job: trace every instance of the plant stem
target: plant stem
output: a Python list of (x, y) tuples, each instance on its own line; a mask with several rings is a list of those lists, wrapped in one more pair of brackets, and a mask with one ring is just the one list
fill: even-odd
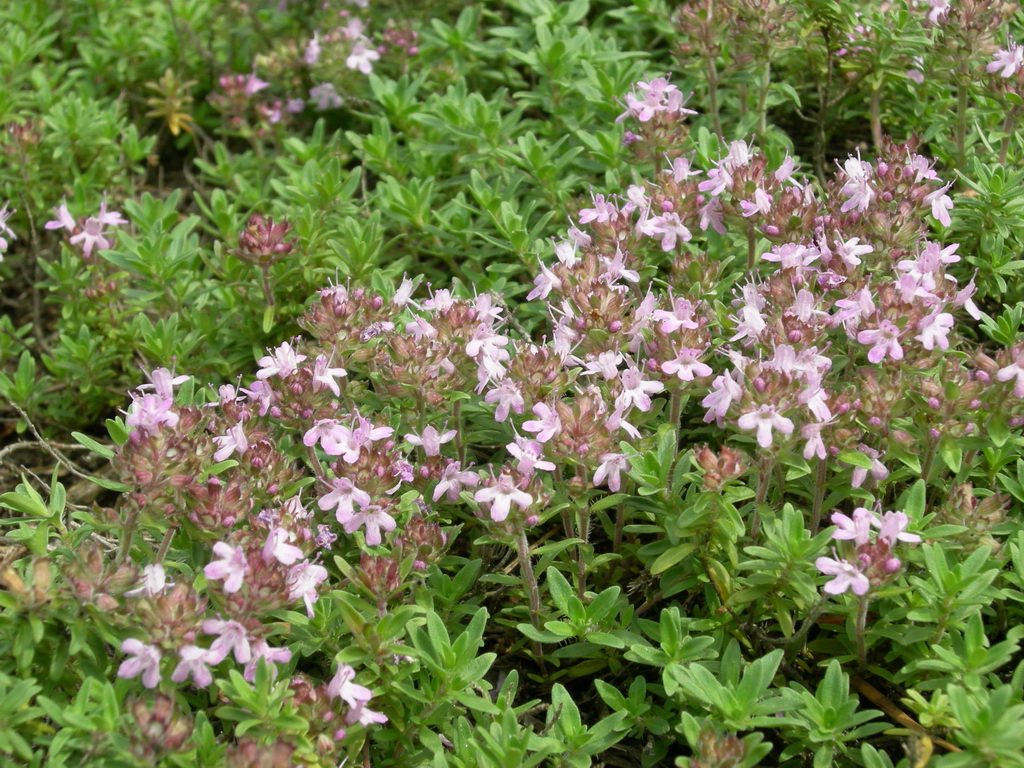
[(612, 549), (612, 553), (617, 553), (621, 545), (624, 525), (624, 503), (620, 503), (617, 507), (616, 512), (615, 528)]
[(811, 531), (812, 535), (817, 531), (821, 523), (823, 504), (827, 487), (827, 466), (825, 460), (819, 460), (815, 477), (815, 489), (812, 508), (811, 525)]
[(862, 667), (866, 665), (866, 638), (865, 640), (867, 613), (869, 601), (867, 595), (859, 597), (859, 603), (855, 629), (858, 659)]
[(999, 158), (999, 163), (1002, 164), (1006, 162), (1010, 141), (1012, 128), (1016, 118), (1017, 107), (1012, 107), (1007, 114), (1003, 124), (1003, 132), (1004, 136), (1001, 143)]
[(876, 152), (881, 150), (882, 143), (882, 129), (880, 111), (880, 99), (881, 87), (872, 88), (870, 103), (870, 117), (872, 137)]
[(756, 239), (754, 230), (752, 226), (749, 226), (747, 232), (747, 269), (748, 273), (754, 272), (756, 251)]
[(766, 105), (768, 93), (771, 83), (771, 63), (767, 60), (762, 75), (762, 79), (758, 97), (758, 136), (760, 141), (764, 142), (767, 132)]
[(579, 532), (582, 542), (577, 548), (577, 569), (578, 573), (577, 588), (577, 595), (582, 600), (586, 590), (586, 561), (585, 552), (589, 545), (590, 521), (590, 514), (589, 503), (584, 506), (578, 511), (578, 518)]
[(751, 521), (751, 529), (750, 533), (751, 537), (755, 537), (759, 534), (761, 523), (759, 511), (760, 505), (764, 503), (766, 499), (771, 475), (770, 458), (766, 456), (760, 461), (758, 484), (755, 500), (755, 505)]
[(969, 94), (968, 89), (968, 84), (964, 73), (961, 73), (958, 84), (957, 99), (956, 128), (955, 136), (957, 157), (960, 168), (964, 169), (966, 160), (965, 150), (968, 98)]
[(719, 112), (718, 97), (717, 89), (718, 83), (718, 76), (715, 57), (709, 53), (706, 59), (706, 71), (708, 94), (708, 103), (713, 129), (716, 134), (721, 137), (723, 135)]
[[(530, 609), (530, 615), (531, 623), (535, 629), (540, 630), (540, 616), (541, 606), (538, 583), (533, 569), (526, 535), (524, 530), (520, 529), (516, 535), (516, 542), (521, 574), (528, 594)], [(534, 641), (534, 651), (539, 661), (543, 664), (543, 653), (539, 641)]]
[(115, 568), (123, 563), (129, 553), (140, 510), (134, 507), (128, 514), (123, 530), (115, 560)]
[(461, 400), (456, 400), (453, 407), (453, 413), (452, 418), (456, 432), (455, 439), (455, 447), (460, 466), (465, 465), (465, 445), (462, 439), (462, 423)]
[(177, 529), (177, 525), (172, 525), (165, 533), (158, 550), (154, 562), (157, 564), (161, 564), (165, 558)]

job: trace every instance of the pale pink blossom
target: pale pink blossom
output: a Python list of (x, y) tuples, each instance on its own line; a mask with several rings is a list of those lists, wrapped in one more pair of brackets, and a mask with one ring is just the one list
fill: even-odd
[(368, 493), (356, 487), (352, 481), (345, 477), (335, 477), (329, 481), (331, 489), (328, 493), (319, 499), (318, 504), (319, 508), (324, 511), (335, 508), (337, 521), (343, 525), (355, 514), (354, 504), (364, 507), (371, 505), (371, 499)]
[(123, 641), (121, 651), (132, 656), (120, 664), (117, 674), (120, 678), (131, 679), (140, 675), (143, 685), (147, 688), (153, 689), (159, 684), (161, 677), (160, 669), (161, 653), (157, 646), (145, 644), (138, 639), (130, 638)]
[(171, 678), (173, 682), (180, 683), (191, 677), (198, 688), (205, 688), (212, 682), (213, 676), (207, 664), (219, 662), (213, 662), (209, 650), (190, 644), (182, 647), (179, 651), (180, 660), (172, 673)]
[(934, 312), (919, 321), (918, 328), (921, 332), (916, 338), (920, 340), (924, 349), (930, 351), (936, 347), (946, 351), (949, 347), (948, 335), (954, 324), (954, 319), (951, 314), (943, 312)]
[(435, 503), (444, 495), (448, 502), (456, 502), (463, 487), (475, 488), (481, 480), (478, 474), (467, 470), (463, 470), (457, 461), (449, 461), (442, 471), (441, 477), (434, 490), (432, 499)]
[(258, 379), (263, 380), (275, 376), (286, 378), (298, 371), (298, 364), (305, 360), (307, 356), (298, 354), (292, 347), (289, 342), (284, 342), (270, 354), (259, 359), (258, 363), (261, 367), (257, 374)]
[(304, 557), (303, 550), (289, 542), (296, 540), (296, 535), (280, 527), (275, 527), (270, 530), (262, 551), (263, 560), (268, 563), (275, 561), (288, 566), (292, 565)]
[(246, 628), (240, 623), (234, 620), (208, 619), (203, 622), (203, 632), (209, 635), (218, 635), (207, 652), (206, 663), (212, 665), (217, 665), (229, 655), (233, 653), (237, 663), (246, 664), (251, 659), (251, 648)]
[(217, 436), (213, 438), (214, 442), (218, 445), (218, 450), (213, 454), (214, 461), (221, 462), (225, 460), (235, 452), (237, 451), (240, 456), (245, 454), (249, 447), (249, 443), (244, 431), (243, 425), (240, 422), (229, 429), (227, 434), (223, 436)]
[(306, 561), (297, 564), (290, 569), (288, 576), (288, 584), (289, 592), (288, 599), (294, 601), (301, 597), (304, 602), (308, 617), (313, 619), (314, 613), (313, 607), (317, 599), (317, 587), (328, 578), (328, 572), (324, 567), (318, 564)]
[(698, 359), (704, 350), (689, 348), (681, 348), (674, 359), (663, 362), (660, 370), (669, 375), (676, 375), (682, 382), (689, 382), (697, 378), (709, 376), (713, 373), (712, 369)]
[(825, 575), (834, 576), (824, 587), (825, 592), (834, 595), (838, 595), (850, 590), (856, 595), (860, 596), (865, 594), (870, 587), (870, 582), (867, 576), (856, 567), (847, 561), (824, 557), (819, 557), (814, 564)]
[(629, 461), (627, 455), (620, 453), (607, 453), (600, 456), (600, 463), (593, 476), (593, 485), (597, 487), (607, 482), (608, 488), (613, 492), (618, 492), (621, 487), (621, 472), (629, 468)]
[(218, 542), (213, 545), (213, 553), (219, 557), (205, 566), (204, 574), (209, 581), (224, 580), (223, 588), (225, 592), (230, 594), (239, 591), (243, 583), (248, 566), (244, 550), (241, 546), (233, 547), (225, 542)]
[(419, 436), (412, 433), (405, 434), (405, 439), (409, 444), (423, 448), (425, 456), (430, 457), (435, 457), (440, 455), (442, 445), (451, 441), (456, 437), (457, 430), (448, 430), (444, 432), (440, 432), (432, 425), (428, 425)]
[(532, 411), (537, 419), (524, 422), (523, 429), (527, 431), (536, 433), (536, 439), (543, 444), (558, 434), (562, 427), (561, 422), (556, 410), (544, 403), (539, 403), (533, 406)]
[(833, 532), (832, 538), (838, 540), (852, 540), (856, 546), (860, 546), (868, 543), (869, 539), (871, 526), (877, 522), (873, 513), (864, 507), (859, 507), (854, 510), (852, 517), (841, 513), (834, 513), (831, 517), (831, 522), (837, 526), (837, 530)]
[(364, 74), (369, 75), (372, 71), (374, 62), (380, 59), (380, 53), (372, 47), (367, 45), (363, 40), (357, 40), (354, 44), (349, 54), (346, 59), (346, 66), (350, 69), (359, 71)]
[[(283, 664), (291, 661), (292, 653), (287, 647), (277, 648), (272, 647), (262, 638), (251, 643), (251, 658), (244, 668), (244, 679), (250, 683), (254, 681), (259, 660), (263, 659), (269, 664)], [(273, 672), (276, 676), (276, 667), (272, 667)]]
[(997, 51), (992, 61), (986, 65), (986, 70), (990, 73), (998, 72), (1000, 77), (1007, 78), (1011, 77), (1020, 69), (1024, 68), (1024, 47), (1018, 45), (1012, 40), (1008, 40), (1006, 48)]
[(794, 429), (793, 421), (778, 413), (774, 405), (765, 404), (760, 406), (755, 410), (742, 414), (737, 421), (738, 426), (744, 430), (756, 430), (757, 444), (762, 448), (769, 448), (773, 442), (773, 430), (777, 431), (784, 435), (790, 435)]
[(476, 491), (474, 498), (477, 503), (490, 505), (490, 514), (492, 521), (501, 522), (508, 518), (513, 503), (522, 510), (527, 509), (533, 502), (533, 496), (518, 488), (510, 475), (503, 474), (490, 484)]
[(397, 524), (394, 518), (382, 507), (378, 505), (368, 505), (350, 515), (342, 524), (345, 532), (351, 534), (360, 528), (365, 528), (365, 534), (366, 544), (370, 546), (378, 546), (382, 540), (381, 531), (388, 532), (395, 530)]
[(871, 329), (860, 331), (856, 338), (859, 343), (872, 346), (867, 355), (869, 362), (876, 364), (888, 357), (895, 361), (903, 360), (903, 350), (899, 342), (900, 330), (895, 324), (888, 320), (882, 320), (877, 329)]
[(625, 410), (631, 407), (635, 407), (641, 411), (645, 412), (650, 410), (652, 406), (652, 400), (650, 395), (664, 391), (665, 387), (662, 382), (653, 380), (645, 380), (641, 371), (635, 367), (630, 367), (621, 373), (619, 379), (622, 389), (615, 401), (616, 410)]
[(340, 395), (340, 389), (338, 383), (334, 380), (339, 377), (343, 377), (347, 376), (347, 371), (342, 367), (333, 368), (329, 367), (330, 362), (326, 355), (321, 354), (315, 359), (312, 380), (313, 391), (320, 391), (327, 387), (336, 397)]

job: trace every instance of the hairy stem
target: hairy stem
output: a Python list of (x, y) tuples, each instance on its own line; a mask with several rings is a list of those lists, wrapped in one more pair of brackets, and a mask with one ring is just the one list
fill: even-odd
[(771, 83), (771, 66), (770, 62), (766, 62), (762, 75), (762, 79), (759, 91), (757, 108), (758, 112), (758, 138), (763, 142), (765, 139), (767, 131), (767, 98)]
[(961, 74), (958, 85), (957, 96), (957, 105), (955, 133), (956, 149), (959, 166), (964, 169), (966, 160), (965, 148), (966, 138), (967, 116), (968, 98), (969, 94), (968, 89), (968, 84), (964, 74)]
[(817, 531), (821, 523), (823, 509), (822, 509), (827, 488), (827, 466), (825, 460), (819, 460), (815, 477), (815, 489), (812, 506), (811, 525), (810, 529), (813, 535)]
[(859, 597), (859, 604), (855, 630), (858, 660), (862, 667), (866, 665), (866, 624), (869, 601), (867, 595)]
[[(532, 565), (527, 538), (524, 530), (520, 529), (516, 536), (516, 542), (521, 575), (528, 594), (531, 623), (535, 629), (540, 630), (541, 624), (540, 620), (541, 604), (538, 583)], [(534, 641), (534, 651), (538, 659), (542, 664), (543, 654), (539, 641)]]
[(870, 101), (870, 114), (871, 130), (873, 142), (876, 152), (880, 150), (882, 145), (882, 130), (880, 110), (880, 102), (881, 88), (877, 87), (872, 89)]

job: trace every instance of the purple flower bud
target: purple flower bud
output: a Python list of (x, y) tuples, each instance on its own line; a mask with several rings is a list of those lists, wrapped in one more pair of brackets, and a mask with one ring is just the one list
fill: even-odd
[(610, 333), (614, 333), (618, 332), (623, 326), (622, 321), (618, 320), (614, 320), (609, 323), (608, 329)]
[(1017, 428), (1024, 425), (1024, 417), (1012, 417), (1009, 421), (1009, 426), (1013, 428)]
[(669, 212), (673, 210), (675, 205), (670, 201), (666, 200), (661, 203), (661, 208), (663, 212)]
[(753, 383), (754, 387), (757, 392), (762, 393), (766, 390), (767, 386), (766, 381), (761, 377), (759, 376), (754, 379)]
[(975, 398), (970, 401), (969, 406), (972, 409), (977, 409), (981, 408), (982, 404), (979, 399)]
[(770, 236), (776, 236), (780, 233), (780, 229), (775, 225), (769, 224), (764, 229), (766, 234)]
[(933, 409), (938, 410), (941, 406), (941, 401), (936, 397), (932, 396), (927, 399), (927, 404)]
[(532, 526), (539, 524), (539, 516), (535, 515), (531, 515), (526, 518), (526, 524)]
[(874, 427), (878, 427), (882, 425), (882, 421), (878, 416), (873, 416), (868, 419), (868, 424)]
[(882, 161), (877, 164), (876, 168), (876, 172), (878, 176), (883, 177), (888, 173), (890, 167), (888, 163)]
[(884, 569), (886, 573), (894, 573), (900, 569), (901, 562), (898, 558), (892, 557), (886, 560), (884, 564)]
[(980, 370), (976, 372), (976, 376), (977, 380), (983, 384), (988, 384), (991, 380), (989, 374), (985, 371)]
[(893, 196), (891, 192), (886, 191), (881, 194), (881, 199), (885, 202), (890, 202), (893, 200)]
[(801, 331), (794, 329), (788, 333), (788, 340), (792, 343), (797, 343), (802, 340), (803, 335)]
[(375, 309), (379, 310), (383, 306), (384, 302), (383, 297), (379, 296), (375, 296), (371, 302), (371, 306)]
[(975, 424), (972, 422), (965, 425), (965, 435), (969, 435), (973, 433), (975, 429)]
[(929, 436), (933, 439), (938, 439), (941, 437), (941, 433), (936, 428), (930, 428), (929, 431)]

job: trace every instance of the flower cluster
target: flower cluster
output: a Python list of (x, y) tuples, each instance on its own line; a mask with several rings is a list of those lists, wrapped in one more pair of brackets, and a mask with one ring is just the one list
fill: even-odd
[(887, 511), (881, 516), (863, 507), (857, 507), (851, 517), (841, 513), (833, 514), (831, 520), (837, 527), (831, 537), (836, 541), (849, 543), (845, 546), (850, 550), (841, 557), (837, 551), (833, 550), (834, 557), (819, 556), (815, 564), (819, 571), (833, 578), (824, 585), (824, 591), (835, 596), (850, 590), (854, 595), (863, 596), (873, 587), (877, 587), (891, 580), (901, 567), (900, 559), (893, 554), (898, 542), (915, 543), (922, 541), (919, 535), (907, 532), (909, 520), (905, 513), (897, 511)]
[(55, 218), (45, 223), (45, 230), (63, 230), (70, 235), (67, 241), (78, 248), (84, 260), (91, 262), (95, 260), (94, 251), (110, 249), (113, 244), (106, 227), (121, 226), (129, 222), (117, 211), (108, 210), (104, 199), (97, 214), (77, 221), (70, 213), (65, 202), (53, 209)]

